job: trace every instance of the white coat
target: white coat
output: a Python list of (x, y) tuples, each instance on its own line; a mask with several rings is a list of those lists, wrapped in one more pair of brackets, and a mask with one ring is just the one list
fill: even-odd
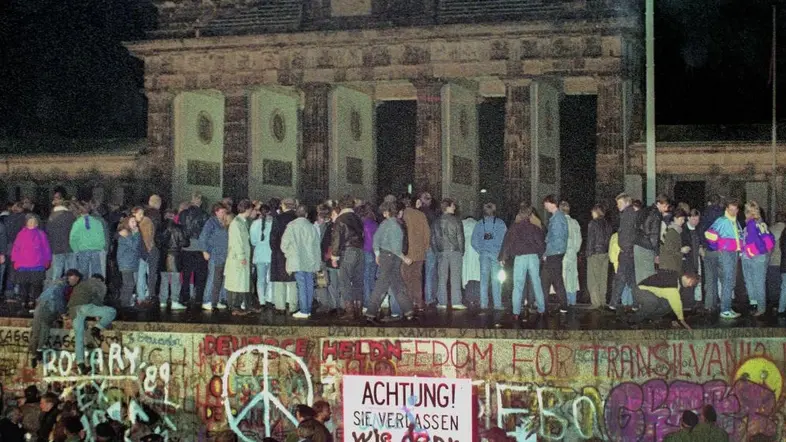
[(563, 262), (563, 278), (566, 292), (571, 293), (575, 293), (579, 291), (579, 281), (577, 261), (577, 256), (582, 244), (582, 236), (579, 223), (574, 219), (566, 215), (568, 226), (568, 236), (567, 247)]
[(249, 293), (251, 274), (250, 270), (251, 262), (251, 249), (248, 222), (238, 215), (232, 222), (229, 227), (228, 236), (228, 251), (227, 258), (224, 270), (224, 285), (226, 290), (238, 293)]
[[(465, 250), (463, 257), (462, 278), (462, 287), (466, 288), (468, 281), (480, 281), (480, 257), (477, 251), (472, 246), (465, 246)], [(462, 221), (465, 243), (465, 245), (471, 244), (472, 236), (474, 229), (478, 222), (473, 218), (467, 218)]]
[(286, 258), (286, 269), (287, 273), (292, 274), (296, 272), (308, 272), (315, 273), (319, 271), (321, 266), (321, 256), (320, 237), (319, 232), (309, 220), (303, 217), (299, 217), (288, 224), (282, 238), (281, 249)]

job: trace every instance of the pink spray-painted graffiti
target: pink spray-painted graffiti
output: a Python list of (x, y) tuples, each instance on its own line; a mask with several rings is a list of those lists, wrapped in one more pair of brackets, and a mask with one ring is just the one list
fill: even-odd
[(766, 385), (755, 383), (743, 378), (730, 385), (726, 381), (720, 380), (709, 381), (702, 384), (685, 381), (675, 381), (670, 384), (662, 380), (652, 380), (640, 385), (631, 382), (619, 384), (610, 393), (605, 404), (605, 417), (608, 434), (611, 440), (650, 442), (661, 441), (668, 434), (679, 430), (681, 414), (687, 409), (698, 413), (705, 404), (713, 405), (718, 415), (718, 424), (729, 433), (731, 440), (747, 440), (751, 435), (762, 434), (775, 437), (777, 431), (776, 422), (776, 411), (777, 399), (774, 391)]

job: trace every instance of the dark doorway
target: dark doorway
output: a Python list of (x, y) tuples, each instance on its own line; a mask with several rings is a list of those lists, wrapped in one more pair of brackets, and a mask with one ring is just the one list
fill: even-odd
[(674, 191), (674, 199), (676, 203), (683, 202), (687, 203), (691, 208), (695, 208), (702, 211), (706, 203), (706, 183), (703, 181), (679, 181), (675, 184)]
[[(479, 200), (481, 205), (487, 202), (494, 202), (497, 207), (497, 215), (508, 222), (515, 208), (504, 207), (506, 189), (504, 181), (504, 145), (505, 123), (505, 98), (486, 98), (478, 107), (478, 125), (479, 145), (478, 149), (479, 173), (479, 183), (481, 194)], [(474, 209), (476, 213), (462, 213), (468, 215), (480, 216), (480, 206)]]
[(570, 216), (577, 220), (584, 231), (591, 217), (591, 209), (596, 204), (595, 195), (597, 142), (596, 138), (597, 128), (597, 97), (593, 95), (566, 95), (560, 103), (560, 129), (561, 199), (569, 201), (571, 207)]
[(414, 185), (415, 173), (414, 175), (417, 117), (417, 101), (383, 101), (376, 108), (377, 166), (377, 194), (380, 202), (388, 193), (398, 196), (407, 192), (410, 185)]

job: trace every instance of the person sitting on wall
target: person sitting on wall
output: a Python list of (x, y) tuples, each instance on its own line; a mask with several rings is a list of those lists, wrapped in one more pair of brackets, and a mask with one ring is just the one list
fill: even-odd
[(75, 269), (69, 269), (66, 273), (65, 277), (57, 280), (46, 289), (39, 298), (34, 312), (28, 349), (33, 356), (31, 363), (31, 368), (36, 368), (38, 363), (43, 357), (43, 351), (49, 337), (51, 325), (66, 312), (66, 301), (68, 292), (80, 282), (82, 278), (81, 273)]
[(110, 326), (116, 315), (116, 309), (104, 305), (104, 300), (107, 290), (103, 277), (99, 274), (94, 274), (91, 278), (78, 284), (74, 289), (68, 303), (68, 317), (72, 319), (75, 337), (75, 358), (80, 372), (84, 375), (88, 374), (89, 370), (85, 363), (84, 335), (87, 317), (95, 317), (99, 319), (99, 323), (91, 328), (91, 335), (96, 339), (100, 339), (102, 330), (106, 329)]
[(698, 282), (698, 277), (694, 274), (687, 273), (681, 276), (677, 272), (666, 270), (659, 270), (657, 273), (640, 282), (634, 290), (634, 296), (639, 306), (639, 310), (628, 320), (635, 325), (646, 320), (650, 321), (660, 319), (672, 311), (676, 316), (677, 320), (671, 323), (676, 328), (681, 326), (689, 330), (690, 328), (684, 319), (684, 315), (680, 293), (681, 287), (694, 287)]

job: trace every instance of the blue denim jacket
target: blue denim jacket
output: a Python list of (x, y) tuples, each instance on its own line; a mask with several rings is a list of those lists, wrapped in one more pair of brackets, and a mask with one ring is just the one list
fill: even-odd
[(550, 217), (546, 239), (546, 250), (545, 255), (549, 256), (565, 254), (567, 249), (568, 233), (568, 226), (566, 217), (559, 209)]

